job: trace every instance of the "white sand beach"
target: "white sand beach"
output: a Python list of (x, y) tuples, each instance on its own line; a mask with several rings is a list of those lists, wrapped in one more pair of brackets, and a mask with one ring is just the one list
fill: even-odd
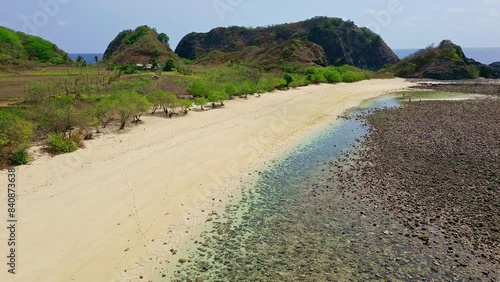
[[(404, 89), (412, 84), (401, 79), (363, 81), (351, 84), (317, 85), (291, 90), (263, 94), (261, 98), (253, 97), (228, 101), (225, 108), (206, 111), (192, 111), (185, 117), (167, 119), (160, 113), (144, 116), (142, 124), (130, 126), (125, 132), (106, 134), (86, 143), (87, 147), (74, 153), (52, 157), (45, 155), (39, 157), (30, 165), (19, 167), (17, 172), (18, 196), (18, 274), (13, 278), (5, 271), (0, 272), (0, 281), (45, 281), (49, 282), (70, 281), (155, 281), (155, 268), (176, 263), (180, 257), (169, 253), (171, 249), (179, 250), (188, 239), (204, 224), (210, 212), (225, 203), (229, 194), (260, 165), (336, 119), (339, 114), (365, 100), (386, 93)], [(0, 194), (0, 220), (6, 222), (6, 190)], [(0, 187), (7, 187), (7, 172), (0, 173)], [(7, 235), (4, 229), (0, 234), (0, 242), (6, 242)], [(1, 256), (7, 252), (7, 246), (2, 243)]]

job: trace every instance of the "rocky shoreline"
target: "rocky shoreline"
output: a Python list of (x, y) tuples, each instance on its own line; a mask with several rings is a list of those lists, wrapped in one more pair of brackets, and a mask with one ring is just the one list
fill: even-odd
[(363, 148), (356, 156), (349, 171), (354, 172), (361, 184), (356, 192), (352, 190), (352, 174), (348, 172), (338, 173), (339, 183), (350, 183), (344, 187), (343, 191), (355, 194), (383, 206), (408, 230), (404, 236), (420, 238), (424, 244), (439, 251), (445, 251), (448, 259), (452, 259), (461, 271), (460, 280), (485, 281), (499, 281), (500, 245), (500, 195), (498, 190), (500, 186), (500, 100), (494, 99), (461, 101), (430, 101), (411, 103), (397, 109), (377, 110), (366, 118), (372, 131), (363, 143)]
[[(373, 114), (349, 114), (344, 117), (346, 121), (355, 121), (365, 130), (371, 128), (371, 133), (364, 138), (357, 138), (353, 149), (330, 161), (315, 161), (315, 174), (302, 174), (296, 164), (309, 159), (306, 151), (305, 156), (278, 163), (271, 170), (259, 172), (261, 179), (256, 187), (243, 191), (241, 201), (227, 207), (225, 214), (214, 216), (212, 229), (204, 234), (189, 257), (180, 258), (174, 281), (386, 281), (498, 281), (498, 218), (499, 212), (498, 183), (498, 145), (500, 100), (488, 100), (449, 102), (418, 102), (395, 109), (376, 110)], [(342, 144), (336, 136), (323, 148), (334, 151)], [(290, 171), (284, 176), (279, 177), (284, 171)]]

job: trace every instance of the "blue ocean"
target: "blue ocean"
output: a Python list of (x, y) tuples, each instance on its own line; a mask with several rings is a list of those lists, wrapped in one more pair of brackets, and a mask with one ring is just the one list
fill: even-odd
[(95, 56), (98, 56), (100, 62), (100, 60), (102, 60), (104, 54), (102, 53), (70, 53), (68, 54), (71, 59), (71, 60), (76, 61), (76, 58), (77, 60), (78, 56), (82, 56), (87, 63), (94, 64), (95, 62)]
[[(462, 48), (466, 56), (484, 64), (490, 64), (494, 62), (500, 62), (500, 48)], [(420, 49), (392, 49), (400, 59), (404, 58), (414, 53)]]

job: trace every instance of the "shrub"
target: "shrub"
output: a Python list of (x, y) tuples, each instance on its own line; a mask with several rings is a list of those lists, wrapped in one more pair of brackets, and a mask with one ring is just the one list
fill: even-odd
[(0, 162), (4, 162), (10, 159), (14, 153), (24, 150), (29, 147), (31, 140), (33, 136), (33, 127), (31, 123), (14, 114), (8, 114), (0, 112)]
[(467, 65), (466, 68), (467, 72), (469, 73), (470, 77), (475, 79), (480, 77), (480, 71), (478, 67), (474, 65)]
[(224, 100), (228, 100), (229, 98), (229, 96), (224, 92), (213, 90), (211, 90), (208, 95), (208, 101), (212, 103), (212, 107), (213, 105), (215, 108), (215, 103), (218, 102), (219, 102), (221, 106), (224, 106)]
[(85, 135), (86, 135), (84, 130), (79, 130), (79, 132), (71, 132), (69, 137), (71, 141), (73, 141), (79, 148), (83, 148), (84, 147), (84, 143), (83, 140)]
[(76, 151), (78, 148), (77, 144), (76, 144), (73, 140), (64, 138), (62, 135), (55, 133), (49, 133), (47, 137), (48, 139), (49, 150), (54, 153), (68, 153)]
[(193, 95), (197, 97), (207, 97), (208, 95), (209, 89), (207, 84), (205, 80), (199, 79), (191, 83), (186, 91)]
[(312, 75), (316, 73), (317, 68), (311, 67), (308, 68), (307, 67), (304, 73), (306, 75)]
[(199, 97), (194, 100), (194, 104), (201, 107), (202, 110), (204, 110), (204, 106), (208, 103), (208, 100), (204, 98)]
[(312, 82), (313, 83), (317, 84), (322, 83), (326, 83), (327, 81), (327, 80), (324, 76), (322, 72), (318, 72), (316, 73), (308, 76), (308, 80)]
[(225, 91), (229, 96), (233, 96), (238, 94), (239, 92), (239, 90), (237, 86), (230, 82), (225, 85)]
[(298, 75), (295, 75), (294, 78), (293, 82), (290, 85), (290, 87), (294, 88), (303, 86), (307, 86), (309, 83), (306, 77)]
[(28, 163), (29, 161), (29, 155), (27, 151), (26, 150), (22, 150), (15, 152), (10, 159), (11, 165), (15, 165), (15, 166), (19, 165), (23, 165)]
[(365, 79), (365, 77), (363, 73), (356, 73), (352, 71), (348, 71), (343, 74), (342, 75), (342, 81), (345, 82), (350, 83), (363, 80)]
[(175, 66), (174, 61), (172, 59), (168, 59), (163, 69), (164, 71), (169, 72), (173, 70)]
[(261, 80), (258, 86), (258, 92), (272, 92), (275, 88), (274, 84), (268, 79), (265, 79)]
[(184, 114), (188, 114), (189, 109), (192, 107), (193, 103), (193, 101), (189, 99), (182, 99), (178, 101), (178, 103), (184, 113)]
[(342, 78), (340, 74), (336, 71), (332, 69), (329, 69), (325, 71), (324, 74), (325, 79), (330, 83), (337, 83), (342, 82)]
[(293, 77), (288, 73), (285, 73), (284, 77), (283, 78), (285, 79), (286, 83), (286, 87), (289, 87), (290, 83), (294, 82), (293, 81)]

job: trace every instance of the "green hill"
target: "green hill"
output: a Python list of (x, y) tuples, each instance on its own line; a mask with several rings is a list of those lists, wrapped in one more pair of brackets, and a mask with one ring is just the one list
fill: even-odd
[(60, 64), (64, 63), (64, 58), (67, 54), (56, 46), (55, 44), (36, 36), (26, 34), (22, 32), (17, 32), (8, 28), (0, 26), (0, 66), (6, 68), (30, 66), (41, 64)]
[[(306, 52), (292, 54), (288, 57), (283, 58), (284, 63), (293, 63), (295, 59), (310, 61), (314, 61), (324, 56), (323, 65), (330, 65), (339, 66), (347, 64), (362, 68), (376, 70), (387, 64), (393, 64), (399, 61), (397, 57), (380, 36), (368, 29), (356, 26), (352, 21), (344, 21), (339, 18), (317, 17), (305, 21), (264, 27), (252, 28), (240, 27), (216, 28), (207, 33), (190, 33), (181, 40), (175, 51), (181, 57), (193, 60), (203, 59), (205, 55), (213, 51), (220, 51), (226, 53), (233, 53), (230, 57), (245, 56), (247, 63), (256, 64), (256, 60), (272, 62), (276, 60), (276, 52), (270, 50), (282, 48), (281, 44), (289, 44), (295, 40), (308, 41), (308, 44), (303, 43), (295, 50), (311, 49)], [(257, 49), (268, 50), (267, 58), (247, 56)], [(316, 55), (303, 57), (306, 53), (313, 54), (317, 53), (321, 48), (324, 55)], [(262, 50), (261, 55), (267, 52)]]
[(122, 65), (129, 64), (150, 64), (155, 57), (161, 65), (165, 63), (168, 59), (179, 60), (177, 55), (170, 49), (168, 41), (169, 39), (167, 35), (163, 33), (159, 34), (156, 30), (146, 26), (141, 26), (133, 30), (125, 30), (119, 33), (115, 38), (108, 46), (104, 54), (104, 59), (109, 62)]
[(461, 47), (448, 40), (444, 40), (437, 47), (431, 46), (425, 49), (420, 50), (404, 59), (394, 66), (389, 67), (390, 71), (395, 73), (396, 76), (408, 78), (426, 78), (442, 80), (450, 80), (471, 79), (480, 77), (491, 78), (500, 78), (500, 72), (493, 66), (488, 66), (466, 57)]

